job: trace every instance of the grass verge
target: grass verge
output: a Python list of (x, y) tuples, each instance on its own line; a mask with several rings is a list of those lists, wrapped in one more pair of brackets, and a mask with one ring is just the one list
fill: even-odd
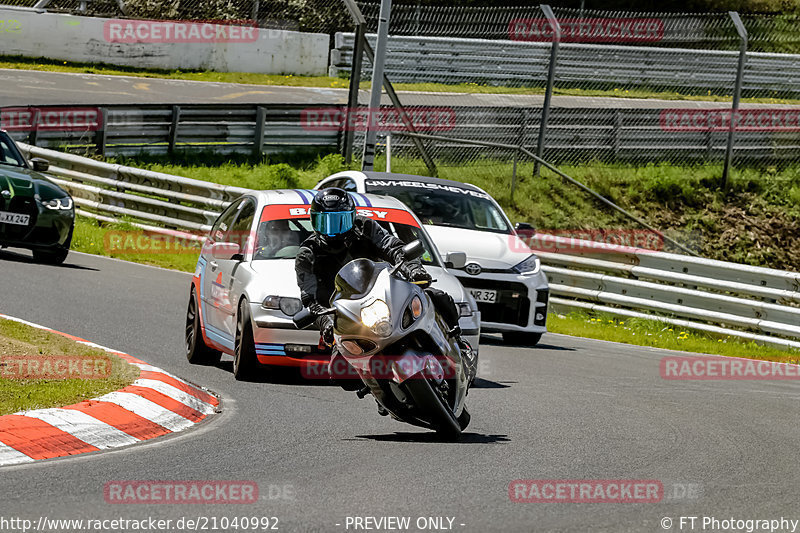
[(194, 272), (201, 245), (166, 238), (159, 235), (151, 235), (127, 223), (112, 224), (104, 223), (100, 225), (93, 219), (77, 216), (71, 250), (109, 257), (165, 268), (189, 272)]
[[(12, 413), (23, 410), (62, 406), (77, 403), (130, 385), (139, 374), (138, 369), (105, 351), (83, 345), (54, 333), (9, 320), (0, 319), (0, 415)], [(42, 374), (48, 362), (55, 366), (57, 361), (63, 361), (62, 357), (69, 357), (71, 361), (83, 358), (100, 358), (111, 366), (107, 377), (95, 379), (57, 379), (54, 374)], [(43, 376), (51, 379), (34, 379), (35, 376)], [(27, 373), (35, 368), (41, 369)], [(24, 371), (19, 370), (21, 364)]]
[[(44, 58), (29, 58), (18, 56), (0, 56), (0, 68), (24, 70), (128, 76), (144, 78), (157, 78), (272, 86), (315, 87), (348, 89), (349, 79), (324, 76), (304, 76), (230, 72), (199, 71), (178, 69), (168, 70), (129, 67), (97, 63), (86, 63), (55, 60)], [(597, 96), (627, 98), (644, 98), (668, 100), (712, 101), (731, 101), (732, 96), (728, 94), (714, 94), (710, 91), (695, 93), (683, 93), (653, 89), (643, 89), (619, 87), (610, 87), (602, 89), (589, 89), (556, 87), (553, 94), (569, 96)], [(546, 92), (544, 87), (511, 87), (472, 83), (447, 84), (441, 83), (396, 83), (395, 90), (402, 91), (439, 92), (481, 94), (542, 95)], [(796, 104), (799, 100), (776, 97), (742, 97), (744, 103)], [(360, 83), (361, 90), (368, 90), (372, 84), (368, 81)]]
[(759, 345), (751, 341), (744, 341), (732, 336), (716, 337), (697, 330), (677, 328), (659, 321), (635, 318), (621, 319), (605, 313), (590, 314), (576, 311), (565, 315), (552, 312), (548, 315), (548, 330), (556, 333), (656, 348), (778, 362), (800, 363), (800, 350), (783, 350), (776, 347)]

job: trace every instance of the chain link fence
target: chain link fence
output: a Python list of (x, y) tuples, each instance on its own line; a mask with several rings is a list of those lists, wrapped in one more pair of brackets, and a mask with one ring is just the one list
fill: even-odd
[[(440, 116), (449, 111), (450, 122), (431, 125), (422, 119), (418, 129), (439, 135), (538, 148), (546, 160), (564, 164), (627, 163), (721, 164), (725, 162), (732, 121), (735, 129), (732, 154), (735, 165), (785, 165), (800, 159), (800, 53), (797, 15), (748, 15), (741, 18), (749, 37), (745, 44), (731, 15), (724, 13), (693, 14), (596, 11), (556, 8), (550, 18), (541, 6), (493, 7), (461, 7), (397, 4), (392, 7), (385, 70), (386, 77), (400, 90), (399, 98), (414, 116), (426, 116), (426, 108)], [(482, 167), (511, 168), (508, 154), (483, 146), (427, 141), (424, 148), (436, 166)], [(337, 33), (329, 73), (349, 77), (355, 45), (354, 33)], [(366, 41), (374, 48), (380, 3), (362, 1), (358, 5), (365, 18)], [(393, 156), (423, 159), (419, 146), (406, 137), (395, 139)], [(371, 81), (373, 63), (365, 56), (359, 78), (361, 82)], [(743, 100), (739, 111), (731, 113), (739, 75)], [(362, 84), (357, 106), (368, 106), (369, 94)], [(739, 69), (743, 44), (747, 51), (743, 70)], [(556, 40), (556, 21), (562, 35)]]

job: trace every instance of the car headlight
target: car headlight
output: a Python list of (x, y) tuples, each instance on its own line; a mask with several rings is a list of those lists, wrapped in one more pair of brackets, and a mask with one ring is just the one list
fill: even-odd
[(378, 335), (385, 337), (391, 334), (391, 314), (388, 305), (382, 300), (379, 299), (368, 306), (361, 309), (360, 313), (362, 323)]
[(532, 275), (536, 274), (540, 271), (541, 267), (541, 263), (539, 257), (532, 255), (512, 268), (512, 270), (522, 275)]
[(59, 198), (45, 201), (41, 201), (42, 205), (46, 208), (52, 210), (67, 210), (72, 209), (73, 205), (73, 201), (69, 196), (64, 198)]
[(458, 302), (457, 305), (459, 312), (459, 317), (468, 317), (473, 315), (473, 312), (468, 302)]
[(293, 316), (299, 312), (303, 307), (301, 302), (298, 298), (282, 297), (271, 295), (266, 297), (262, 303), (262, 309), (279, 310), (288, 316)]

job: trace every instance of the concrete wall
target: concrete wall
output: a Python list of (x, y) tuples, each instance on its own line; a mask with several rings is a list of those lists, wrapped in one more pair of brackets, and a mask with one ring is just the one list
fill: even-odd
[(76, 16), (31, 11), (9, 8), (0, 8), (0, 49), (4, 55), (16, 55), (85, 62), (98, 62), (135, 67), (170, 69), (198, 69), (228, 72), (243, 72), (304, 75), (326, 75), (329, 39), (327, 35), (287, 31), (207, 25), (191, 28), (187, 24), (158, 21), (135, 21)]

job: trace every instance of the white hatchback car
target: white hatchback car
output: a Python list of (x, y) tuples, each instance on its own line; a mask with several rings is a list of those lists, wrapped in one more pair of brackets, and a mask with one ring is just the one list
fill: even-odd
[[(301, 244), (310, 234), (309, 205), (316, 191), (298, 190), (256, 191), (245, 195), (231, 203), (215, 222), (204, 244), (191, 284), (185, 331), (186, 356), (191, 363), (211, 364), (218, 362), (222, 353), (234, 356), (233, 372), (237, 379), (248, 379), (271, 366), (305, 367), (327, 363), (331, 352), (321, 341), (319, 332), (311, 329), (297, 330), (291, 318), (302, 308), (295, 272), (295, 258)], [(405, 242), (420, 240), (426, 251), (420, 260), (436, 282), (432, 285), (450, 294), (459, 307), (460, 316), (459, 324), (466, 338), (477, 352), (480, 333), (480, 313), (473, 298), (441, 262), (440, 255), (417, 218), (399, 201), (391, 197), (353, 194), (359, 215), (375, 219), (388, 231)]]
[[(315, 188), (338, 187), (348, 191), (392, 196), (404, 202), (422, 222), (438, 249), (445, 254), (442, 258), (477, 301), (482, 316), (482, 332), (501, 332), (506, 342), (531, 346), (536, 345), (546, 330), (549, 289), (546, 275), (542, 272), (539, 259), (521, 239), (502, 209), (490, 195), (475, 185), (448, 180), (410, 175), (380, 172), (344, 171), (319, 181)], [(466, 253), (466, 262), (461, 261), (460, 252)]]

